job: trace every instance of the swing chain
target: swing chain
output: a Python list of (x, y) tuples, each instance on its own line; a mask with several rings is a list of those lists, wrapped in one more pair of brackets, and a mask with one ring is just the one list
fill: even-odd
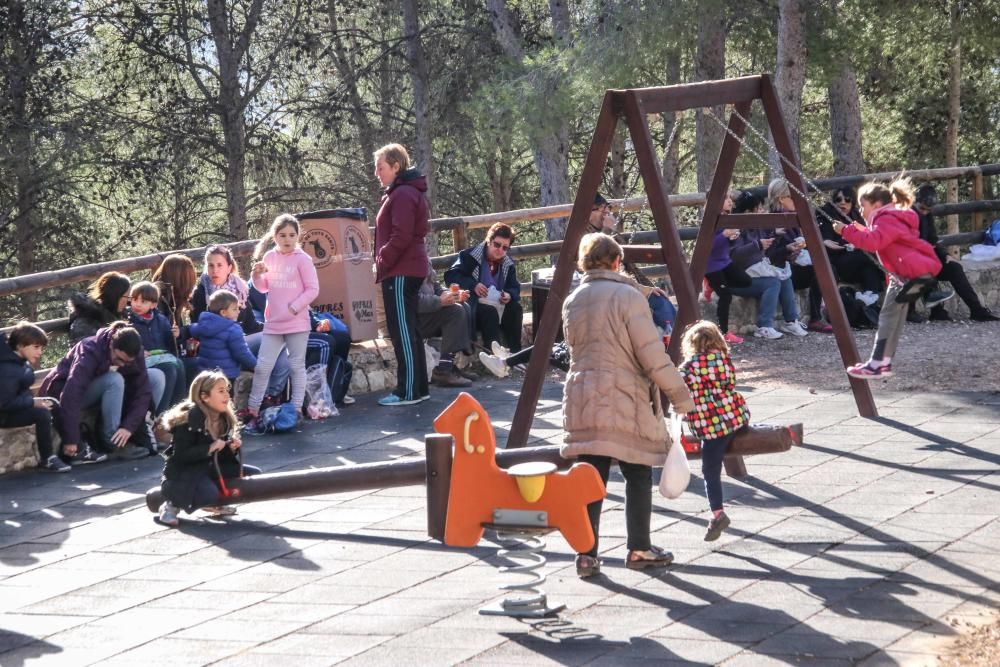
[[(750, 123), (748, 119), (742, 116), (733, 105), (730, 112), (735, 116), (756, 136), (770, 148), (774, 149), (780, 160), (790, 167), (798, 175), (816, 192), (822, 191), (809, 177), (790, 160), (780, 152), (773, 143)], [(769, 166), (768, 160), (733, 131), (716, 114), (713, 109), (708, 107), (710, 117), (744, 148), (746, 149), (764, 165)], [(789, 188), (802, 197), (813, 210), (829, 220), (833, 222), (827, 214), (814, 204), (811, 197), (786, 179)]]

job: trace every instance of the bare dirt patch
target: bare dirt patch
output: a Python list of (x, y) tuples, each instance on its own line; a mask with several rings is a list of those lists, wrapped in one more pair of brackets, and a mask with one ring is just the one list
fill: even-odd
[[(871, 382), (873, 391), (881, 389), (892, 391), (920, 390), (929, 391), (1000, 391), (1000, 322), (981, 323), (969, 321), (906, 324), (893, 362), (894, 376)], [(786, 335), (781, 339), (771, 341), (747, 336), (744, 343), (733, 346), (731, 355), (736, 366), (738, 384), (759, 387), (790, 385), (827, 390), (850, 389), (844, 366), (833, 334), (810, 333), (802, 338)], [(867, 360), (874, 341), (874, 330), (852, 330), (861, 361)]]

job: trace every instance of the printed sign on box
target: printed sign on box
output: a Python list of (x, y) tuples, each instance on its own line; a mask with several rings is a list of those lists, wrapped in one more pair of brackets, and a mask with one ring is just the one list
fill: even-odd
[(312, 305), (319, 312), (330, 313), (347, 323), (353, 341), (371, 340), (377, 336), (375, 313), (375, 288), (372, 270), (373, 258), (365, 208), (324, 210), (297, 214), (301, 227), (301, 246), (312, 258), (319, 277), (320, 291)]

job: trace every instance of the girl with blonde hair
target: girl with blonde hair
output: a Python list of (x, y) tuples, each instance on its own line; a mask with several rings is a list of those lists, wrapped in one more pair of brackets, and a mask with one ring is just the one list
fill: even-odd
[(235, 515), (235, 508), (227, 505), (217, 506), (222, 480), (257, 474), (261, 469), (243, 465), (237, 454), (241, 446), (237, 420), (230, 399), (229, 381), (221, 371), (203, 371), (192, 381), (188, 399), (169, 410), (161, 419), (162, 424), (172, 434), (172, 444), (164, 454), (166, 461), (160, 486), (165, 499), (158, 517), (160, 523), (171, 526), (179, 525), (178, 512), (182, 509), (189, 513), (199, 508), (216, 516)]

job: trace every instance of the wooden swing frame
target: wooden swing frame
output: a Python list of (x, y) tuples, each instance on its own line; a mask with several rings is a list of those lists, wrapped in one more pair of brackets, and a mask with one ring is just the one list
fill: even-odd
[[(625, 259), (645, 263), (665, 261), (678, 303), (678, 313), (668, 351), (675, 364), (679, 363), (680, 332), (700, 317), (696, 286), (701, 284), (716, 229), (798, 227), (805, 238), (827, 308), (842, 361), (847, 367), (860, 361), (827, 253), (819, 250), (824, 245), (812, 209), (801, 193), (808, 192), (781, 110), (770, 74), (663, 87), (606, 91), (578, 189), (535, 340), (536, 347), (547, 352), (531, 356), (506, 445), (507, 449), (525, 447), (548, 364), (548, 352), (554, 343), (561, 318), (561, 308), (571, 284), (579, 244), (586, 231), (594, 197), (598, 190), (619, 119), (623, 119), (628, 127), (661, 246), (625, 247)], [(734, 104), (706, 203), (690, 266), (685, 258), (673, 212), (668, 200), (647, 119), (648, 115), (727, 104)], [(776, 150), (786, 158), (781, 161), (785, 177), (791, 185), (795, 213), (725, 214), (721, 210), (729, 188), (753, 101), (760, 98)], [(870, 419), (878, 414), (868, 382), (851, 377), (850, 382), (859, 414)], [(734, 477), (747, 474), (742, 458), (727, 460), (727, 473)]]

